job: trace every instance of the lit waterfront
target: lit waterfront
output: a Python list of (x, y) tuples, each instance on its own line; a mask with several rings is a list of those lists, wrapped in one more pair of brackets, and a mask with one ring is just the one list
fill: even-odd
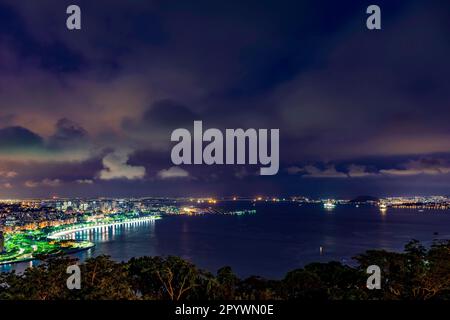
[[(388, 208), (384, 210), (372, 205), (358, 205), (338, 204), (331, 210), (324, 208), (321, 203), (305, 204), (261, 201), (255, 204), (256, 214), (246, 215), (171, 215), (159, 220), (105, 227), (77, 232), (66, 236), (73, 240), (94, 242), (95, 247), (73, 255), (81, 260), (104, 254), (111, 256), (115, 261), (124, 261), (141, 256), (180, 256), (212, 272), (228, 264), (241, 276), (256, 274), (268, 277), (280, 277), (286, 272), (311, 262), (323, 262), (335, 260), (351, 264), (353, 256), (370, 249), (381, 249), (401, 251), (406, 243), (413, 238), (420, 240), (428, 246), (433, 239), (450, 239), (450, 232), (446, 226), (450, 225), (450, 210), (436, 210), (431, 214), (413, 209)], [(26, 263), (7, 267), (2, 270), (22, 270), (30, 265)], [(230, 202), (225, 205), (239, 207), (243, 204)]]
[(70, 235), (80, 232), (95, 230), (105, 230), (108, 228), (123, 225), (135, 225), (147, 221), (153, 221), (160, 218), (159, 216), (152, 216), (123, 219), (119, 214), (117, 220), (106, 219), (92, 223), (83, 223), (70, 225), (63, 228), (59, 227), (51, 228), (58, 230), (48, 232), (46, 229), (26, 232), (17, 232), (7, 235), (5, 243), (7, 251), (1, 255), (0, 265), (7, 265), (36, 259), (36, 255), (52, 255), (62, 253), (67, 253), (89, 249), (93, 247), (94, 243), (86, 241), (76, 240), (75, 237), (70, 237)]
[(101, 223), (90, 225), (74, 225), (59, 231), (51, 233), (46, 238), (53, 239), (57, 239), (61, 238), (63, 239), (67, 239), (66, 236), (72, 234), (79, 232), (93, 230), (99, 231), (100, 230), (106, 230), (106, 228), (119, 225), (134, 225), (144, 221), (152, 221), (162, 218), (158, 216), (151, 216), (149, 217), (143, 217), (139, 218), (127, 219), (122, 221), (107, 223)]

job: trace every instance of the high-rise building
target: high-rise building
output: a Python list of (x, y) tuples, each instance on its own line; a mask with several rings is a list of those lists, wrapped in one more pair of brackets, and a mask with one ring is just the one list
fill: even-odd
[(4, 252), (4, 235), (2, 231), (0, 231), (0, 254)]

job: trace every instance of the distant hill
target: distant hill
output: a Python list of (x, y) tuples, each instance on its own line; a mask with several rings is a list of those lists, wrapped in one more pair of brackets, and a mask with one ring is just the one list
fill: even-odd
[(353, 199), (349, 202), (356, 203), (375, 202), (379, 202), (379, 198), (371, 196), (359, 196), (354, 199)]

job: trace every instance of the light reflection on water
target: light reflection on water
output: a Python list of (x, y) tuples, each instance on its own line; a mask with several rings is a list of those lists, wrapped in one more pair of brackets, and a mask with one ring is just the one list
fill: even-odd
[[(147, 229), (150, 233), (154, 233), (155, 224), (155, 220), (141, 220), (139, 221), (132, 221), (121, 224), (119, 224), (108, 226), (101, 226), (86, 230), (79, 231), (60, 237), (60, 239), (66, 240), (89, 241), (95, 243), (97, 246), (102, 243), (108, 242), (121, 236), (121, 235), (134, 232), (143, 228)], [(20, 263), (10, 264), (0, 266), (0, 272), (16, 271), (18, 273), (22, 273), (26, 268), (38, 266), (41, 262), (37, 260)], [(95, 254), (97, 248), (92, 248), (87, 250), (69, 255), (82, 260), (88, 259), (97, 255), (102, 254), (100, 251)]]
[[(312, 262), (323, 262), (335, 260), (351, 264), (352, 257), (369, 249), (401, 250), (408, 241), (414, 238), (422, 241), (428, 246), (434, 238), (450, 239), (450, 210), (433, 210), (422, 212), (411, 209), (391, 209), (381, 213), (378, 208), (362, 205), (358, 208), (348, 205), (337, 205), (333, 212), (328, 212), (318, 205), (274, 204), (257, 204), (257, 214), (245, 216), (222, 216), (218, 215), (194, 216), (173, 216), (154, 221), (141, 221), (124, 225), (97, 228), (68, 235), (68, 239), (87, 240), (95, 243), (96, 247), (73, 255), (81, 260), (103, 254), (110, 255), (115, 261), (125, 261), (135, 256), (175, 255), (190, 260), (200, 267), (215, 272), (218, 268), (228, 265), (232, 267), (239, 276), (247, 276), (255, 274), (273, 278), (280, 278), (288, 271)], [(16, 264), (14, 268), (19, 271), (31, 264)], [(10, 266), (2, 270), (10, 270), (14, 267)]]

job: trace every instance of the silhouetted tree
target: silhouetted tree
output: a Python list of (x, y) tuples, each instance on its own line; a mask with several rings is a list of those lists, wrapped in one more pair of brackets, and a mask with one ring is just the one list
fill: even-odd
[(137, 298), (132, 289), (126, 263), (117, 263), (111, 260), (109, 256), (102, 255), (97, 257), (88, 259), (81, 267), (82, 283), (81, 288), (78, 292), (78, 296), (83, 299), (90, 300), (108, 300), (131, 299)]
[[(200, 269), (191, 263), (178, 257), (147, 257), (133, 258), (127, 262), (118, 263), (105, 256), (91, 258), (80, 264), (81, 274), (81, 290), (68, 290), (66, 283), (69, 276), (66, 272), (68, 266), (77, 263), (76, 259), (58, 256), (46, 259), (36, 267), (26, 269), (21, 275), (14, 272), (0, 274), (0, 299), (21, 300), (27, 299), (42, 300), (74, 299), (101, 300), (133, 299), (178, 300), (266, 300), (270, 299), (303, 300), (307, 299), (322, 300), (361, 300), (370, 299), (397, 300), (401, 299), (408, 300), (450, 299), (450, 241), (435, 241), (428, 249), (414, 239), (406, 245), (403, 253), (390, 252), (383, 250), (370, 250), (356, 257), (357, 266), (352, 267), (336, 262), (309, 264), (302, 269), (298, 269), (288, 272), (282, 280), (269, 280), (256, 276), (240, 280), (229, 267), (220, 268), (216, 275)], [(367, 290), (366, 285), (367, 275), (366, 270), (369, 265), (378, 265), (382, 271), (381, 277), (382, 285), (381, 290)]]

